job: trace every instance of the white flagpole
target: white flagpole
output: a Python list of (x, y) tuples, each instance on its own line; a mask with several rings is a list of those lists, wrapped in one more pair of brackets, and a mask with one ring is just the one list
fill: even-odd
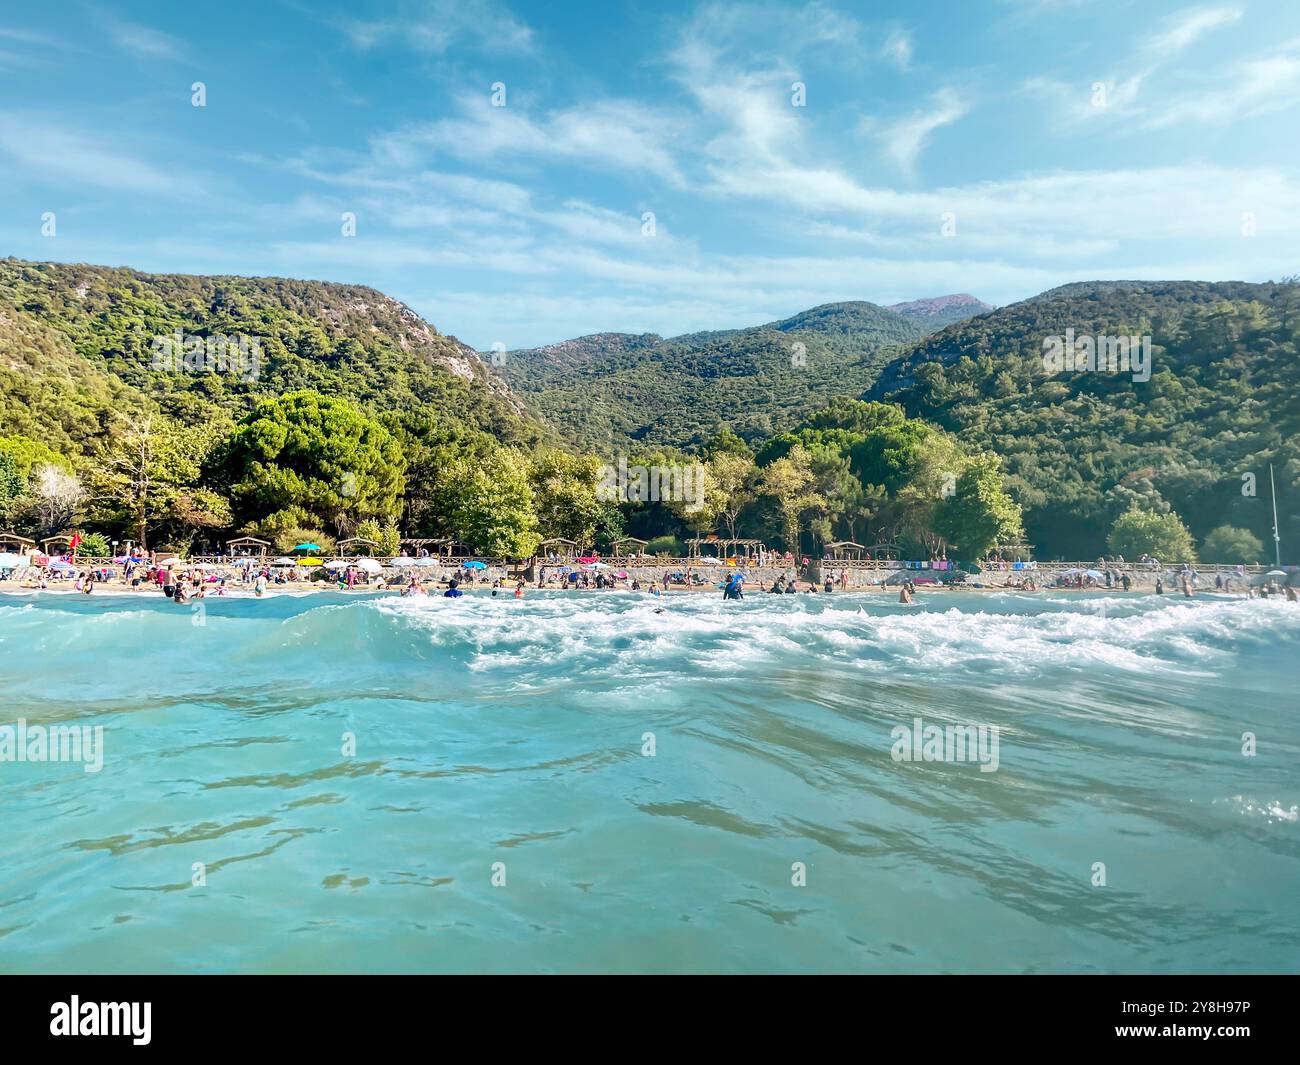
[(1273, 516), (1273, 538), (1275, 542), (1275, 562), (1277, 568), (1281, 569), (1280, 552), (1280, 540), (1276, 504), (1276, 493), (1273, 469), (1272, 463), (1270, 463), (1270, 482), (1272, 498)]

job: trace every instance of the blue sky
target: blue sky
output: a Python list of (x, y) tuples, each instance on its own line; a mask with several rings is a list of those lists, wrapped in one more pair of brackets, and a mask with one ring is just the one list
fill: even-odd
[[(23, 6), (0, 22), (0, 254), (181, 272), (290, 276), (369, 284), (412, 305), (437, 327), (479, 348), (532, 346), (597, 331), (673, 333), (756, 324), (832, 300), (863, 299), (884, 303), (964, 290), (999, 305), (1068, 281), (1101, 278), (1267, 279), (1300, 273), (1300, 5), (1291, 0), (1230, 0), (1193, 4), (1152, 0), (967, 0), (863, 4), (689, 3), (513, 4), (474, 0), (323, 3), (234, 0), (221, 5), (58, 3)], [(205, 84), (206, 107), (192, 106), (193, 83)], [(41, 235), (44, 213), (55, 212), (56, 235)], [(344, 212), (356, 215), (356, 236), (342, 235)], [(505, 106), (493, 107), (493, 83), (505, 84)], [(794, 82), (805, 85), (804, 106), (794, 106)]]

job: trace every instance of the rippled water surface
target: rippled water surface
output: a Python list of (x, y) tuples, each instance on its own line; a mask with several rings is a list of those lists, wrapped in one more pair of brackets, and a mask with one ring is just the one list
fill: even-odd
[[(313, 597), (207, 601), (203, 619), (163, 599), (0, 596), (0, 723), (103, 725), (105, 766), (0, 762), (0, 971), (998, 971), (1297, 971), (1300, 967), (1300, 609), (1284, 601), (936, 594), (911, 607), (855, 595), (648, 598), (627, 593), (531, 594), (521, 602), (477, 593), (459, 600)], [(998, 771), (967, 763), (893, 761), (891, 729), (919, 717), (927, 724), (973, 723), (999, 729)], [(1245, 732), (1256, 735), (1257, 756), (1242, 756)]]

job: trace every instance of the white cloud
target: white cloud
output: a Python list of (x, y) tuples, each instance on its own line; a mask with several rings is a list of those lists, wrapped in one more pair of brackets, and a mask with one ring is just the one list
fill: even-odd
[[(1097, 106), (1092, 82), (1084, 80), (1072, 83), (1046, 77), (1028, 78), (1021, 90), (1054, 102), (1059, 120), (1068, 124), (1104, 119), (1126, 123), (1135, 130), (1156, 129), (1190, 121), (1220, 123), (1269, 110), (1279, 110), (1295, 104), (1293, 58), (1283, 52), (1240, 62), (1223, 75), (1209, 75), (1199, 66), (1191, 77), (1169, 68), (1178, 55), (1207, 34), (1235, 24), (1244, 16), (1241, 8), (1226, 6), (1185, 9), (1165, 18), (1154, 32), (1138, 39), (1125, 66), (1127, 72), (1101, 80), (1105, 87), (1105, 105)], [(1205, 86), (1207, 79), (1213, 83), (1207, 88), (1186, 89), (1184, 85)]]
[(175, 37), (146, 25), (126, 21), (101, 13), (97, 18), (108, 34), (111, 41), (120, 48), (142, 59), (151, 60), (157, 59), (176, 60), (183, 57), (183, 47)]
[(468, 45), (497, 53), (524, 54), (534, 51), (535, 39), (532, 29), (513, 15), (508, 9), (492, 0), (408, 0), (398, 6), (394, 14), (375, 20), (353, 19), (342, 24), (342, 29), (354, 46), (364, 50), (388, 46), (404, 48), (440, 57), (454, 47)]
[(377, 158), (401, 166), (411, 166), (425, 158), (447, 156), (479, 162), (493, 161), (512, 162), (559, 160), (617, 170), (644, 172), (675, 185), (683, 178), (669, 148), (676, 130), (671, 117), (634, 102), (611, 99), (595, 101), (532, 118), (515, 106), (493, 107), (487, 94), (465, 97), (459, 101), (462, 116), (405, 128), (376, 138), (373, 145)]
[(1169, 55), (1182, 51), (1208, 32), (1234, 23), (1241, 19), (1244, 11), (1235, 7), (1189, 9), (1176, 13), (1165, 20), (1164, 28), (1150, 39), (1149, 50), (1158, 55)]
[(913, 52), (912, 42), (909, 34), (902, 30), (895, 30), (888, 36), (882, 50), (882, 55), (889, 59), (901, 70), (905, 71), (909, 69)]
[(135, 192), (149, 195), (190, 196), (202, 191), (199, 179), (187, 172), (161, 169), (125, 153), (113, 142), (76, 130), (63, 128), (44, 118), (10, 112), (0, 112), (0, 155), (7, 155), (15, 168), (39, 183), (52, 185), (62, 180), (76, 185)]
[(933, 94), (927, 106), (904, 118), (884, 126), (882, 134), (888, 154), (903, 171), (910, 171), (917, 157), (933, 132), (956, 121), (970, 111), (970, 104), (957, 92), (944, 88)]
[[(1144, 79), (1151, 71), (1145, 71), (1116, 80), (1062, 82), (1053, 78), (1038, 76), (1029, 78), (1020, 86), (1020, 91), (1037, 98), (1049, 101), (1053, 108), (1057, 123), (1071, 126), (1079, 123), (1126, 116), (1136, 109), (1140, 90)], [(1102, 87), (1100, 94), (1097, 87), (1099, 83)]]
[(719, 59), (727, 55), (734, 60), (741, 58), (754, 65), (771, 65), (777, 55), (791, 56), (818, 48), (836, 50), (859, 49), (864, 27), (857, 19), (823, 3), (815, 1), (795, 6), (772, 3), (713, 2), (703, 4), (695, 10), (683, 31), (683, 42), (707, 42), (710, 49)]
[(1146, 128), (1156, 129), (1184, 123), (1222, 124), (1295, 107), (1300, 101), (1300, 52), (1280, 52), (1245, 60), (1201, 90), (1170, 100), (1162, 109), (1150, 111), (1145, 120)]

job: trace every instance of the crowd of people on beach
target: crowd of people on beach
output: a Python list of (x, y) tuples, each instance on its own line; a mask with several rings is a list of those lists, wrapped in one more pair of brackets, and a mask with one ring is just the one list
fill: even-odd
[[(920, 585), (941, 589), (1096, 591), (1143, 591), (1150, 587), (1156, 595), (1174, 593), (1190, 599), (1203, 589), (1203, 575), (1190, 562), (1167, 568), (1149, 554), (1130, 564), (1120, 556), (1097, 558), (1096, 568), (1039, 569), (1031, 562), (996, 581), (949, 567), (948, 559), (937, 556), (928, 563), (897, 563), (895, 568), (871, 570), (772, 554), (768, 561), (784, 565), (775, 577), (741, 561), (688, 564), (656, 570), (645, 560), (614, 559), (622, 568), (596, 558), (569, 560), (556, 556), (510, 574), (507, 568), (469, 559), (416, 566), (404, 555), (383, 563), (371, 558), (274, 560), (252, 555), (214, 561), (186, 562), (172, 555), (140, 554), (78, 566), (75, 556), (0, 572), (0, 582), (17, 581), (27, 590), (65, 589), (91, 596), (97, 588), (135, 592), (158, 591), (177, 603), (231, 594), (262, 596), (278, 590), (398, 591), (404, 597), (434, 595), (455, 599), (480, 586), (496, 597), (506, 593), (522, 599), (529, 580), (540, 590), (643, 592), (658, 597), (669, 591), (721, 590), (724, 600), (743, 600), (746, 582), (771, 594), (810, 594), (899, 587), (899, 603), (913, 603)], [(1213, 594), (1268, 598), (1278, 596), (1297, 602), (1296, 572), (1272, 571), (1263, 578), (1241, 566), (1214, 568)]]

